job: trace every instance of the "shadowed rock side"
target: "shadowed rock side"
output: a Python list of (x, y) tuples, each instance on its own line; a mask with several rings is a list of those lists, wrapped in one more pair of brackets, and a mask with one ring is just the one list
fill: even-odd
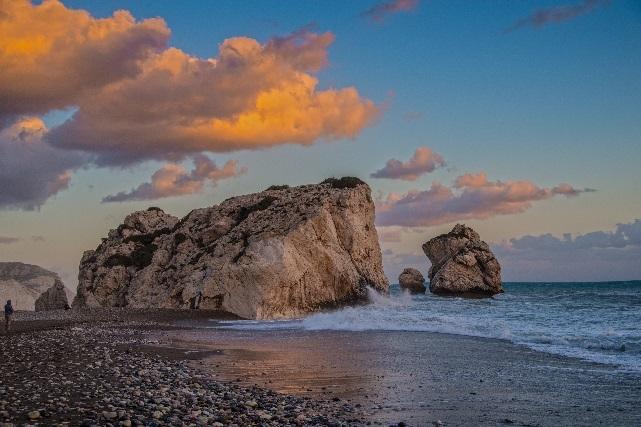
[(405, 289), (412, 293), (425, 293), (426, 289), (424, 282), (425, 282), (424, 276), (422, 274), (419, 270), (412, 268), (405, 268), (399, 276), (399, 284), (402, 289)]
[(59, 310), (67, 308), (68, 304), (68, 299), (65, 291), (65, 287), (61, 281), (57, 280), (53, 286), (52, 286), (38, 297), (35, 302), (35, 311)]
[(202, 309), (223, 310), (245, 318), (289, 318), (324, 308), (350, 303), (366, 298), (366, 284), (380, 291), (387, 291), (389, 284), (383, 272), (381, 255), (374, 223), (374, 206), (368, 186), (359, 179), (329, 179), (320, 184), (295, 187), (277, 186), (262, 192), (231, 198), (216, 206), (194, 210), (180, 220), (155, 207), (130, 214), (118, 228), (111, 231), (95, 251), (86, 251), (80, 263), (78, 292), (73, 307), (191, 308), (195, 305)]
[(432, 264), (428, 274), (430, 281), (429, 291), (436, 294), (470, 296), (489, 296), (503, 292), (500, 271), (500, 265), (486, 243), (480, 240), (478, 233), (465, 225), (457, 224), (449, 233), (438, 236), (423, 244), (422, 248)]
[[(39, 266), (17, 262), (0, 262), (0, 300), (4, 306), (6, 300), (12, 300), (13, 307), (17, 310), (34, 310), (35, 306), (35, 302), (39, 296), (57, 283), (63, 284), (57, 273), (45, 269)], [(63, 290), (68, 291), (63, 285)]]

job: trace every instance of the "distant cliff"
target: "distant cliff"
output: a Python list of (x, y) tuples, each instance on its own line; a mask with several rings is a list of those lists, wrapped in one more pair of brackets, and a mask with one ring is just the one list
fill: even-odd
[(374, 207), (369, 186), (356, 178), (328, 179), (320, 184), (295, 187), (275, 186), (259, 193), (230, 198), (219, 205), (195, 210), (180, 220), (157, 208), (131, 213), (118, 228), (111, 231), (96, 250), (85, 252), (80, 264), (79, 283), (74, 308), (103, 306), (185, 308), (196, 307), (230, 312), (245, 318), (284, 318), (293, 317), (324, 308), (352, 303), (365, 298), (367, 284), (381, 291), (388, 291), (388, 282), (383, 272), (381, 254), (374, 222)]
[[(19, 262), (0, 262), (0, 300), (3, 306), (6, 300), (12, 300), (13, 307), (17, 310), (35, 310), (35, 301), (50, 288), (57, 284), (63, 284), (57, 273), (45, 269), (36, 265), (26, 264)], [(68, 296), (72, 296), (71, 292), (65, 288), (65, 291)]]

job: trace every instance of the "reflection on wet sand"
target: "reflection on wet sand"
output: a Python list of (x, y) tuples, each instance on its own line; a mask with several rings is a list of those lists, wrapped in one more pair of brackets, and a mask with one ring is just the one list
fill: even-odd
[(197, 362), (223, 381), (236, 381), (248, 385), (256, 384), (284, 393), (308, 396), (319, 399), (336, 399), (347, 400), (361, 408), (375, 421), (383, 423), (396, 423), (403, 421), (411, 425), (427, 425), (441, 420), (449, 425), (489, 424), (516, 423), (535, 425), (564, 424), (596, 424), (617, 418), (618, 425), (634, 425), (641, 417), (637, 396), (641, 393), (641, 382), (638, 374), (618, 373), (611, 367), (538, 352), (505, 341), (422, 332), (373, 332), (276, 330), (272, 331), (256, 331), (202, 328), (169, 332), (162, 340), (172, 346), (202, 351), (205, 358)]

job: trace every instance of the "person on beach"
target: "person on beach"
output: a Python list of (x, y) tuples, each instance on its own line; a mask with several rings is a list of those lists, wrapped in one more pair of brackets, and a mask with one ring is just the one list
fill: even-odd
[(7, 301), (4, 308), (5, 322), (5, 330), (8, 334), (10, 328), (10, 324), (12, 315), (13, 315), (14, 311), (11, 300), (7, 300)]

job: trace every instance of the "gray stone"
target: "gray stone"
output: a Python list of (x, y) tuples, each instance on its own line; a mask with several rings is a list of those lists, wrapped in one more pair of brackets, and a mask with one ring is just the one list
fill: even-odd
[(419, 270), (412, 268), (406, 268), (399, 276), (399, 284), (402, 289), (405, 289), (412, 293), (425, 293), (426, 289), (424, 282), (425, 282), (424, 276), (422, 274)]

